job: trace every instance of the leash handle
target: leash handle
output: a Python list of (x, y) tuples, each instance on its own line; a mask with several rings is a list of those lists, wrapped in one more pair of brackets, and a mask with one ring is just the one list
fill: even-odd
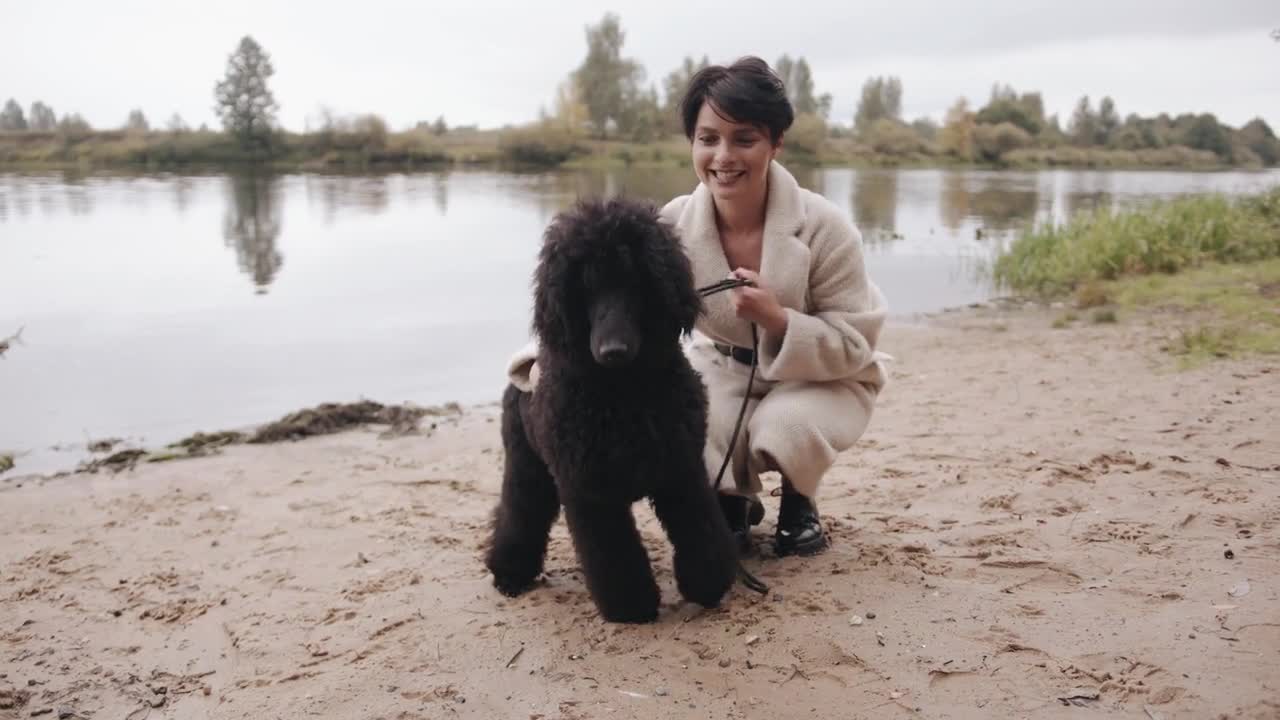
[(754, 281), (733, 277), (696, 289), (700, 296), (705, 297), (728, 290), (739, 287), (754, 286)]

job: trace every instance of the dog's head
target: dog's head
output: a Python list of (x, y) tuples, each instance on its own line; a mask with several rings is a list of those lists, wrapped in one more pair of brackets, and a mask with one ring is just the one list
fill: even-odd
[(608, 367), (625, 367), (641, 357), (655, 357), (678, 348), (679, 335), (690, 332), (701, 307), (688, 260), (672, 228), (661, 222), (653, 205), (617, 198), (608, 200), (584, 200), (557, 216), (546, 231), (535, 277), (533, 329), (548, 350)]

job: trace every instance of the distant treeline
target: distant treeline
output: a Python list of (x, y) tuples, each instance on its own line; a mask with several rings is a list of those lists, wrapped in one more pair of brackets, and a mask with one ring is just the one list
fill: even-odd
[[(0, 165), (45, 165), (49, 164), (166, 166), (249, 162), (291, 165), (421, 166), (448, 163), (506, 163), (543, 166), (576, 163), (683, 162), (677, 105), (691, 77), (710, 62), (689, 57), (662, 79), (661, 95), (639, 63), (623, 56), (624, 34), (618, 16), (607, 13), (599, 23), (586, 28), (586, 56), (557, 88), (550, 109), (540, 109), (537, 123), (482, 132), (474, 127), (450, 128), (442, 116), (396, 133), (376, 114), (342, 118), (325, 112), (316, 128), (300, 134), (283, 131), (275, 120), (278, 107), (268, 85), (274, 71), (268, 54), (250, 37), (242, 38), (214, 92), (223, 129), (192, 129), (175, 113), (161, 129), (153, 128), (140, 108), (132, 111), (118, 130), (96, 131), (76, 112), (58, 117), (52, 108), (36, 100), (26, 113), (14, 98), (0, 110)], [(831, 119), (832, 94), (816, 92), (812, 69), (804, 57), (784, 55), (772, 65), (785, 84), (798, 116), (786, 139), (786, 152), (793, 161), (823, 164), (984, 164), (1002, 166), (1175, 167), (1268, 167), (1280, 164), (1280, 141), (1260, 116), (1235, 129), (1209, 113), (1122, 117), (1113, 99), (1081, 97), (1065, 125), (1056, 114), (1046, 115), (1042, 96), (996, 83), (984, 105), (973, 110), (967, 98), (957, 99), (940, 123), (929, 117), (906, 119), (902, 112), (903, 84), (896, 76), (865, 79), (851, 123)]]

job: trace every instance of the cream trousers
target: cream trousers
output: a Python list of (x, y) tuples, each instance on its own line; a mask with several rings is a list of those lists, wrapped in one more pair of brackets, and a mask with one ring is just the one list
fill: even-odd
[[(718, 491), (754, 497), (762, 491), (761, 472), (780, 472), (803, 496), (814, 497), (821, 481), (841, 451), (851, 448), (867, 428), (874, 406), (875, 392), (855, 381), (809, 382), (773, 382), (762, 379), (758, 367), (732, 460)], [(701, 374), (709, 395), (708, 437), (704, 450), (704, 461), (713, 484), (724, 458), (747, 388), (750, 366), (721, 354), (707, 337), (696, 332), (686, 351), (694, 369)]]

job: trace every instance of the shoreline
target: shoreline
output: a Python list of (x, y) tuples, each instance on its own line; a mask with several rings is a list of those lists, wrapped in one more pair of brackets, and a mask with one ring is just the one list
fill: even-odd
[[(18, 448), (0, 447), (0, 452), (14, 461), (13, 466), (0, 472), (0, 489), (11, 483), (38, 482), (75, 475), (87, 469), (102, 468), (111, 471), (113, 466), (130, 467), (140, 463), (161, 463), (183, 461), (200, 457), (199, 453), (188, 455), (178, 446), (195, 436), (216, 436), (229, 433), (250, 436), (263, 427), (279, 422), (284, 418), (327, 405), (349, 405), (372, 402), (392, 410), (399, 408), (406, 411), (421, 410), (427, 418), (441, 416), (443, 409), (455, 409), (458, 414), (487, 410), (500, 406), (501, 397), (499, 393), (490, 399), (461, 403), (450, 400), (424, 405), (412, 401), (386, 402), (363, 396), (348, 401), (320, 401), (315, 405), (294, 409), (275, 419), (225, 427), (203, 427), (185, 435), (174, 433), (153, 437), (106, 433), (98, 437), (87, 437), (78, 441), (63, 439), (46, 448)], [(997, 297), (985, 302), (890, 317), (890, 324), (911, 327), (926, 325), (933, 319), (980, 308), (1037, 306), (1036, 302), (1021, 297)], [(35, 468), (23, 470), (23, 458), (32, 455), (39, 457)], [(121, 452), (130, 454), (114, 462), (110, 459)], [(401, 434), (413, 434), (408, 430), (400, 430)], [(102, 448), (96, 451), (92, 449), (96, 444)], [(358, 423), (351, 428), (364, 427)]]

